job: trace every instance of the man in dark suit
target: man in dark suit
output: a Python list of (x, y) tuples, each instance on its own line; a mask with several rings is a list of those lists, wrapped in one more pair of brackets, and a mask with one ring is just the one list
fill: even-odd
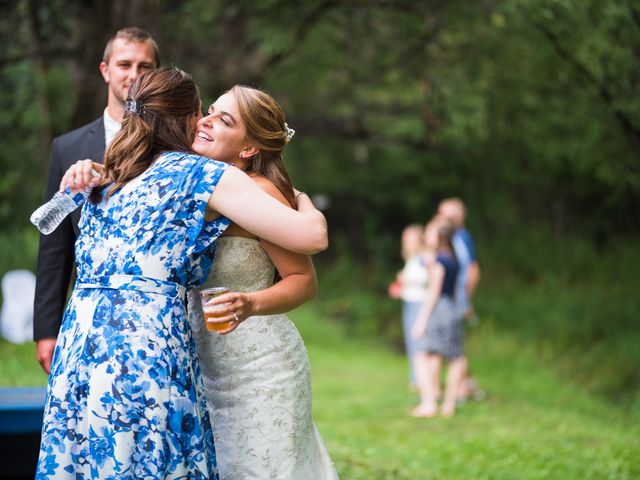
[[(89, 124), (54, 139), (51, 149), (49, 174), (45, 197), (48, 201), (58, 190), (62, 176), (70, 166), (80, 159), (90, 159), (102, 163), (106, 147), (120, 128), (129, 87), (143, 72), (159, 67), (159, 51), (156, 43), (146, 31), (133, 27), (120, 30), (108, 42), (99, 68), (108, 89), (108, 103), (102, 116)], [(49, 373), (57, 336), (59, 331), (71, 278), (74, 271), (74, 243), (78, 234), (79, 208), (62, 222), (60, 226), (48, 236), (41, 235), (38, 256), (36, 289), (34, 307), (34, 339), (37, 344), (36, 356), (45, 372)]]

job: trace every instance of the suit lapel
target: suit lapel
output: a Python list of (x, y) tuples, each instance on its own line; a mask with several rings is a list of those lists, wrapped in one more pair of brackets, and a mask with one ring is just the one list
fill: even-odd
[(105, 146), (105, 138), (104, 121), (102, 117), (101, 117), (92, 124), (87, 136), (87, 144), (89, 153), (89, 158), (96, 162), (103, 163), (103, 159), (106, 147)]

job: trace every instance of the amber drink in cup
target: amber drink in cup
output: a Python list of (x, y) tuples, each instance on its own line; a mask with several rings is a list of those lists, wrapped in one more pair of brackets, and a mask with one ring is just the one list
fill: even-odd
[(218, 318), (222, 315), (217, 311), (223, 309), (229, 303), (222, 304), (215, 307), (206, 306), (206, 303), (213, 298), (229, 292), (229, 289), (225, 287), (214, 287), (201, 290), (199, 291), (202, 306), (205, 325), (208, 331), (215, 332), (226, 330), (234, 324), (233, 320), (219, 323), (215, 323), (210, 321)]

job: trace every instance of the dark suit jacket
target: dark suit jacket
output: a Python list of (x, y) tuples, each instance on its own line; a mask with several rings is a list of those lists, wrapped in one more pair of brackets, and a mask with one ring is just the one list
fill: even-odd
[[(34, 306), (34, 340), (57, 337), (60, 327), (70, 282), (74, 269), (74, 245), (78, 232), (78, 224), (81, 208), (77, 210), (67, 217), (55, 231), (48, 235), (41, 235), (38, 254), (36, 288)], [(48, 181), (44, 200), (47, 201), (58, 191), (61, 178), (68, 168), (79, 159), (91, 159), (102, 164), (105, 148), (105, 134), (103, 116), (80, 128), (54, 139), (51, 149)]]

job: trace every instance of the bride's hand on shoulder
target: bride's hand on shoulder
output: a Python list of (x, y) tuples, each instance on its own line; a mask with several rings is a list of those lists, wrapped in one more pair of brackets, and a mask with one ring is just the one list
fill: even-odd
[(296, 207), (298, 211), (303, 212), (311, 212), (315, 211), (321, 214), (320, 210), (315, 206), (308, 195), (304, 192), (300, 191), (295, 188), (293, 188), (294, 195), (297, 205)]
[(257, 305), (251, 292), (230, 292), (225, 294), (217, 296), (210, 300), (204, 305), (204, 309), (211, 308), (215, 309), (216, 313), (216, 319), (212, 319), (212, 323), (218, 323), (231, 322), (231, 326), (224, 330), (217, 331), (218, 334), (227, 334), (233, 331), (246, 319), (256, 314)]
[(95, 187), (99, 184), (104, 173), (104, 166), (89, 159), (79, 160), (68, 169), (63, 176), (60, 183), (59, 190), (63, 191), (66, 187), (70, 187), (73, 192), (82, 191)]

